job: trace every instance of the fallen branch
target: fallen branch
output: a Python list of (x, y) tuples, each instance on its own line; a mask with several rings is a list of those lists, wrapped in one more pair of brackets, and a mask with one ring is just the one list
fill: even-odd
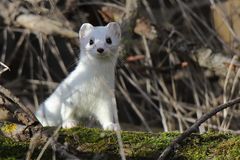
[(209, 112), (205, 114), (199, 119), (189, 128), (184, 132), (177, 138), (173, 141), (171, 143), (162, 153), (159, 157), (158, 160), (166, 160), (168, 156), (171, 152), (172, 150), (176, 149), (177, 146), (187, 138), (195, 131), (197, 130), (200, 125), (213, 116), (217, 113), (229, 107), (231, 107), (235, 105), (236, 104), (240, 103), (240, 97), (237, 98), (226, 103), (220, 105), (215, 108)]
[[(81, 159), (120, 159), (119, 148), (116, 133), (109, 131), (104, 131), (100, 129), (87, 128), (77, 127), (78, 128), (66, 129), (61, 129), (58, 133), (58, 139), (47, 147), (43, 154), (42, 159), (51, 159), (53, 153), (52, 150), (56, 151), (56, 158), (62, 158), (59, 152), (65, 156), (63, 157), (77, 157)], [(221, 157), (236, 150), (237, 152), (240, 148), (240, 135), (235, 135), (220, 133), (215, 133), (211, 132), (200, 135), (196, 134), (191, 135), (185, 145), (177, 148), (176, 153), (173, 158), (178, 159), (193, 159), (197, 156), (200, 159), (211, 159), (211, 157), (222, 159)], [(121, 134), (123, 142), (123, 149), (127, 159), (140, 159), (142, 160), (157, 159), (159, 154), (169, 145), (171, 141), (177, 137), (180, 134), (176, 132), (162, 133), (154, 133), (134, 132), (122, 131)], [(29, 150), (29, 141), (15, 141), (0, 135), (0, 156), (2, 159), (11, 157), (17, 159), (25, 159), (27, 151)], [(38, 144), (35, 145), (36, 147), (28, 158), (31, 159), (36, 159), (36, 158), (42, 150), (44, 145), (49, 138), (41, 138), (41, 135), (38, 141), (37, 137), (34, 141)], [(43, 132), (51, 138), (52, 133), (54, 132), (56, 128), (44, 128)], [(231, 156), (227, 155), (229, 159), (236, 159), (239, 154), (232, 154)], [(57, 150), (53, 149), (57, 147)], [(225, 147), (227, 145), (230, 147)], [(204, 153), (200, 155), (199, 153)]]

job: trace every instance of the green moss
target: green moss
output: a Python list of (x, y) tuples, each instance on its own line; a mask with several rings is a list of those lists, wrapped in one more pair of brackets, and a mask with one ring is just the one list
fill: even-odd
[(224, 141), (217, 146), (213, 153), (213, 157), (215, 160), (226, 159), (232, 159), (234, 157), (236, 159), (240, 159), (240, 137), (233, 137), (229, 139)]
[[(100, 129), (79, 128), (75, 128), (71, 129), (63, 129), (60, 138), (63, 144), (64, 140), (75, 147), (79, 147), (83, 151), (97, 153), (109, 153), (118, 155), (119, 151), (118, 143), (116, 133), (108, 131), (107, 132)], [(152, 134), (141, 132), (132, 132), (122, 131), (121, 133), (124, 146), (124, 150), (127, 157), (151, 157), (154, 155), (158, 155), (170, 142), (172, 140), (180, 133), (174, 132), (170, 133)]]
[(23, 155), (23, 153), (26, 154), (28, 149), (28, 143), (26, 142), (16, 142), (8, 138), (4, 137), (0, 135), (0, 155), (1, 155), (0, 159), (17, 159), (24, 158)]
[[(73, 148), (78, 147), (81, 151), (86, 152), (96, 153), (97, 154), (106, 153), (118, 155), (119, 151), (116, 135), (114, 132), (105, 132), (99, 129), (79, 128), (73, 128), (75, 129), (62, 130), (60, 136), (62, 138), (62, 142), (66, 141), (73, 146)], [(135, 158), (142, 157), (155, 157), (159, 155), (163, 149), (165, 149), (173, 139), (175, 139), (180, 133), (176, 132), (155, 134), (151, 134), (142, 132), (131, 132), (123, 131), (121, 133), (124, 146), (124, 150), (127, 157)], [(215, 148), (224, 141), (232, 137), (233, 136), (229, 134), (210, 132), (202, 135), (194, 134), (184, 142), (176, 152), (176, 157), (180, 157), (184, 159), (207, 159), (210, 157), (216, 157), (213, 149)]]
[[(25, 159), (26, 157), (27, 152), (29, 148), (29, 141), (15, 141), (9, 138), (5, 137), (1, 135), (0, 136), (0, 160), (12, 160)], [(33, 159), (35, 159), (39, 154), (42, 148), (42, 145), (39, 145), (37, 149), (36, 147), (32, 156)], [(41, 159), (50, 159), (46, 157), (50, 157), (52, 154), (52, 153), (51, 149), (47, 149), (43, 155), (43, 158)]]
[(189, 138), (181, 144), (181, 146), (177, 152), (178, 156), (180, 156), (184, 159), (194, 160), (205, 159), (212, 159), (216, 157), (215, 151), (214, 150), (218, 145), (232, 137), (232, 135), (224, 133), (220, 133), (211, 132), (203, 134), (202, 135), (194, 134)]
[(122, 136), (123, 141), (124, 145), (130, 145), (132, 155), (131, 153), (130, 156), (133, 157), (148, 157), (159, 154), (164, 148), (166, 148), (169, 143), (178, 135), (180, 134), (178, 133), (167, 133), (155, 134), (151, 134), (140, 132), (131, 132), (124, 132), (124, 134)]

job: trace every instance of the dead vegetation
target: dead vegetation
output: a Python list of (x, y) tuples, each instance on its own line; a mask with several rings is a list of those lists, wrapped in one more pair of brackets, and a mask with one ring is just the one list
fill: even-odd
[[(182, 132), (187, 129), (198, 119), (214, 107), (226, 102), (239, 96), (239, 74), (240, 34), (239, 0), (216, 1), (210, 0), (197, 1), (165, 0), (161, 1), (131, 0), (86, 1), (72, 0), (1, 0), (0, 5), (0, 51), (0, 61), (11, 69), (1, 74), (1, 85), (8, 89), (33, 111), (56, 87), (59, 82), (75, 67), (79, 53), (78, 30), (82, 23), (89, 22), (95, 25), (103, 25), (110, 21), (117, 21), (121, 24), (123, 32), (122, 48), (116, 75), (117, 79), (116, 90), (121, 127), (126, 130), (140, 130), (149, 132), (178, 130)], [(240, 116), (239, 105), (220, 112), (199, 127), (201, 133), (208, 130), (227, 131), (239, 133)], [(0, 106), (6, 109), (6, 101), (0, 103)], [(92, 119), (83, 125), (92, 126)]]

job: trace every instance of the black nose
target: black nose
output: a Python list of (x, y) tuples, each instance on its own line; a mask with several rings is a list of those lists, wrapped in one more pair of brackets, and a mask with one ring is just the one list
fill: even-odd
[(96, 50), (100, 53), (103, 53), (104, 51), (104, 49), (103, 48), (99, 48)]

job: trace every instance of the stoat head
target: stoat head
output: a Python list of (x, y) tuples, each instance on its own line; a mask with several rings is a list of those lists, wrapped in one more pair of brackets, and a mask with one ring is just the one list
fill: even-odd
[(95, 27), (93, 26), (89, 23), (84, 23), (81, 27), (79, 33), (80, 44), (81, 54), (84, 54), (93, 58), (102, 59), (108, 58), (117, 57), (117, 51), (121, 38), (121, 30), (119, 24), (115, 22), (111, 22), (105, 26), (101, 26)]

